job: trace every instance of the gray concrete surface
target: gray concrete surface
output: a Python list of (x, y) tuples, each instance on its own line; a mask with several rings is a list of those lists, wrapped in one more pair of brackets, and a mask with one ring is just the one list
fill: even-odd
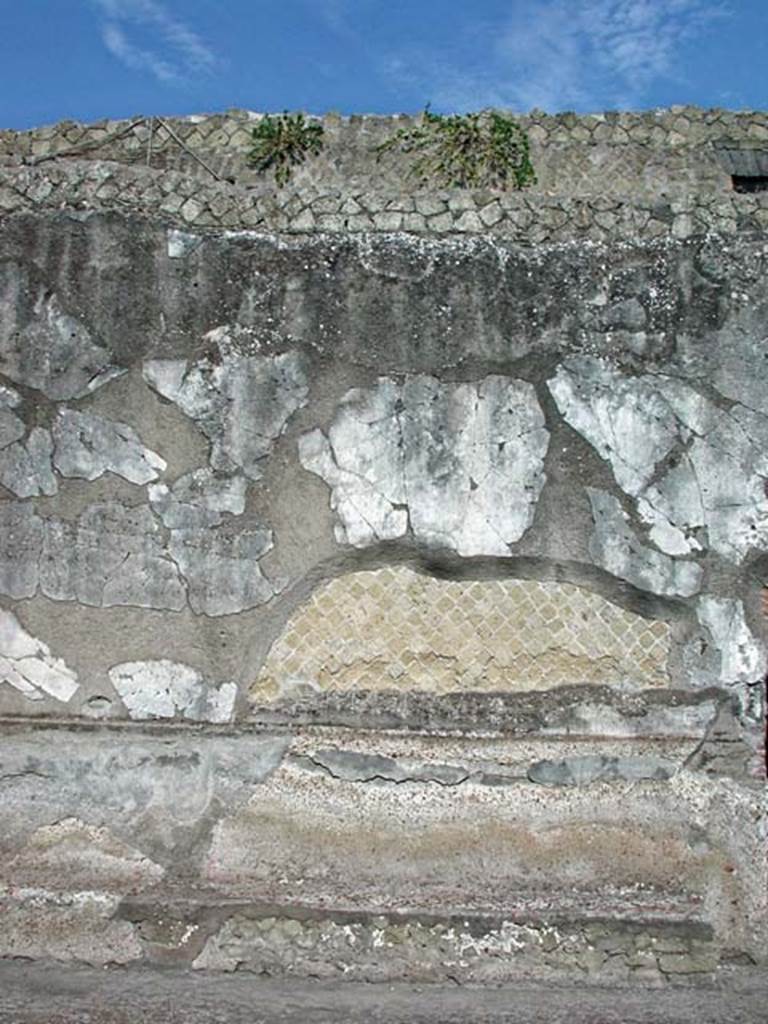
[(768, 1002), (768, 979), (755, 977), (737, 987), (675, 988), (621, 990), (604, 987), (524, 983), (509, 987), (480, 989), (459, 987), (360, 984), (295, 980), (281, 981), (237, 975), (224, 977), (165, 971), (69, 969), (7, 962), (0, 964), (0, 1024), (764, 1024)]

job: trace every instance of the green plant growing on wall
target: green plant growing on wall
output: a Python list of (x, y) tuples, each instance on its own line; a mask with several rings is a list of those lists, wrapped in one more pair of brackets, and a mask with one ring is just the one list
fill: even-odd
[(316, 155), (322, 150), (324, 129), (321, 124), (307, 121), (303, 113), (290, 114), (286, 111), (279, 115), (265, 115), (252, 130), (253, 144), (248, 155), (249, 163), (259, 171), (273, 170), (277, 187), (283, 187), (290, 179), (294, 167), (304, 162), (308, 155)]
[(376, 148), (377, 155), (392, 151), (398, 151), (415, 156), (408, 175), (421, 183), (441, 187), (519, 189), (535, 183), (536, 177), (530, 158), (530, 148), (527, 134), (512, 117), (490, 110), (467, 114), (441, 115), (432, 113), (427, 106), (417, 124), (400, 129), (395, 135)]

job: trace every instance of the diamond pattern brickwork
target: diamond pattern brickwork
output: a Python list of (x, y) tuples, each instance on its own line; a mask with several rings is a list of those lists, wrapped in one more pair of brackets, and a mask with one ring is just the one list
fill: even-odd
[(251, 690), (251, 699), (261, 703), (306, 687), (323, 691), (382, 690), (413, 690), (446, 693), (458, 691), (522, 691), (578, 683), (597, 683), (665, 686), (671, 633), (667, 623), (647, 619), (620, 608), (593, 592), (573, 585), (523, 580), (447, 581), (424, 576), (402, 566), (349, 574), (322, 585), (307, 604), (297, 610), (273, 646)]

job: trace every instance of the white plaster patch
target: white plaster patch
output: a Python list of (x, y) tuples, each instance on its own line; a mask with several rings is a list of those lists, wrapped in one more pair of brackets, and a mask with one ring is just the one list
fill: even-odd
[(32, 700), (42, 700), (46, 695), (65, 703), (73, 697), (79, 686), (76, 674), (60, 659), (53, 656), (46, 644), (26, 632), (12, 612), (0, 609), (0, 681), (6, 682)]
[(23, 498), (55, 495), (58, 490), (58, 482), (52, 467), (53, 442), (49, 430), (39, 427), (34, 427), (26, 440), (16, 442), (0, 450), (0, 483), (17, 496)]
[(165, 461), (154, 452), (144, 447), (138, 435), (130, 426), (95, 415), (82, 413), (69, 409), (61, 409), (53, 425), (53, 435), (55, 443), (54, 464), (63, 476), (95, 480), (106, 472), (112, 472), (135, 484), (142, 485), (154, 480), (166, 467)]
[(720, 655), (719, 680), (723, 684), (752, 683), (762, 680), (766, 674), (766, 654), (764, 646), (752, 633), (745, 620), (743, 605), (740, 600), (705, 596), (699, 600), (697, 614), (699, 622), (707, 628)]
[(590, 541), (589, 550), (595, 564), (617, 577), (653, 593), (671, 596), (690, 596), (700, 591), (703, 575), (702, 567), (693, 562), (676, 560), (642, 544), (629, 526), (628, 517), (615, 497), (599, 489), (587, 488), (595, 524), (595, 531)]
[(199, 528), (219, 525), (222, 521), (222, 514), (241, 515), (245, 509), (245, 499), (248, 483), (242, 476), (224, 477), (216, 476), (210, 469), (202, 468), (179, 477), (170, 487), (164, 483), (153, 483), (148, 489), (149, 499), (153, 509), (168, 528)]
[(509, 545), (519, 540), (531, 524), (536, 503), (545, 479), (543, 468), (549, 437), (533, 386), (525, 382), (492, 375), (477, 383), (444, 384), (429, 376), (411, 376), (403, 384), (382, 377), (375, 389), (351, 391), (345, 396), (326, 438), (318, 429), (301, 437), (298, 447), (303, 467), (322, 477), (332, 489), (331, 506), (339, 514), (338, 540), (360, 547), (404, 535), (409, 525), (417, 539), (431, 546), (451, 548), (462, 555), (509, 555)]
[(193, 363), (176, 360), (149, 360), (144, 365), (144, 378), (157, 392), (176, 404), (188, 416), (194, 420), (211, 443), (210, 462), (212, 468), (229, 474), (241, 469), (253, 480), (261, 477), (260, 461), (269, 453), (276, 438), (280, 436), (292, 414), (306, 403), (308, 388), (299, 353), (291, 352), (273, 356), (253, 354), (244, 340), (226, 330), (219, 329), (206, 336), (215, 352)]
[(186, 720), (222, 723), (231, 721), (237, 692), (236, 684), (229, 682), (217, 687), (207, 684), (198, 671), (184, 664), (161, 659), (150, 661), (127, 662), (113, 667), (109, 672), (110, 679), (125, 705), (132, 719), (172, 718), (178, 715)]
[(768, 547), (768, 498), (764, 487), (768, 472), (768, 418), (738, 405), (725, 410), (680, 380), (662, 376), (627, 377), (610, 364), (591, 357), (575, 357), (564, 362), (548, 385), (564, 418), (609, 462), (619, 487), (636, 500), (638, 513), (651, 526), (651, 538), (667, 555), (678, 556), (709, 547), (738, 565), (752, 548)]
[(167, 253), (169, 258), (174, 259), (181, 259), (185, 258), (197, 249), (201, 243), (201, 236), (181, 231), (177, 229), (169, 229), (167, 233)]
[(0, 405), (0, 449), (4, 448), (23, 437), (26, 431), (25, 423), (14, 413)]
[(678, 425), (671, 410), (658, 393), (654, 381), (627, 377), (599, 359), (584, 356), (568, 360), (560, 366), (548, 385), (561, 413), (570, 425), (587, 439), (611, 466), (618, 484), (627, 493), (637, 495), (651, 479), (656, 465), (678, 440)]
[(17, 320), (16, 310), (23, 307), (22, 295), (25, 282), (22, 274), (12, 283), (12, 290), (4, 295), (0, 307), (6, 314), (0, 313), (0, 371), (14, 381), (39, 390), (52, 400), (64, 400), (81, 397), (92, 392), (110, 380), (122, 375), (126, 370), (112, 365), (110, 354), (93, 336), (83, 321), (70, 315), (63, 309), (57, 296), (41, 288), (31, 311), (31, 319), (23, 324)]
[(274, 596), (275, 586), (262, 574), (258, 560), (272, 548), (272, 533), (266, 529), (253, 529), (236, 532), (230, 532), (222, 528), (200, 529), (172, 529), (170, 539), (169, 552), (187, 582), (190, 607), (197, 613), (214, 616), (232, 614), (266, 603)]

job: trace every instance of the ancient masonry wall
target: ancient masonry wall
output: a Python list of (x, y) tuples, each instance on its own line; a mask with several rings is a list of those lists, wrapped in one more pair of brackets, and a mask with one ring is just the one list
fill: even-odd
[(326, 118), (327, 150), (281, 191), (245, 163), (251, 114), (69, 126), (0, 135), (0, 898), (0, 956), (359, 978), (490, 982), (532, 976), (687, 982), (764, 965), (768, 938), (765, 758), (765, 631), (758, 594), (768, 575), (768, 200), (732, 191), (732, 173), (760, 177), (768, 149), (768, 116), (678, 109), (658, 113), (528, 118), (540, 184), (524, 193), (410, 190), (402, 159), (376, 164), (370, 150), (403, 120)]

